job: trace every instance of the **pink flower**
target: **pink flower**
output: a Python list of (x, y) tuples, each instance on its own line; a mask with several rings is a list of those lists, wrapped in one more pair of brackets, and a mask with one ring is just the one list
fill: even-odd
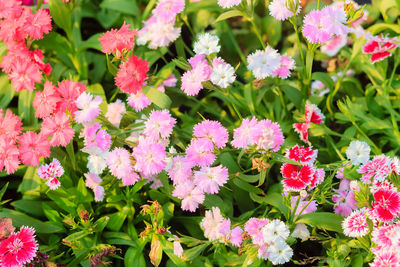
[(54, 190), (60, 187), (61, 183), (60, 182), (57, 178), (50, 178), (52, 179), (48, 179), (46, 182), (46, 186), (47, 184), (51, 190)]
[(210, 140), (219, 148), (224, 148), (228, 140), (228, 136), (229, 136), (228, 132), (218, 121), (214, 121), (206, 120), (202, 122), (195, 125), (193, 131), (193, 135), (199, 139), (205, 139)]
[(308, 189), (311, 190), (315, 188), (315, 187), (323, 182), (325, 175), (325, 171), (321, 168), (314, 168), (314, 173), (313, 177), (310, 182), (309, 187)]
[(233, 139), (231, 142), (232, 146), (236, 148), (242, 148), (247, 149), (249, 145), (253, 145), (255, 144), (251, 142), (250, 137), (250, 132), (257, 126), (258, 122), (256, 118), (252, 117), (249, 121), (249, 119), (243, 119), (241, 126), (238, 128), (234, 129)]
[(194, 181), (197, 186), (206, 193), (215, 194), (219, 192), (219, 187), (224, 185), (228, 180), (228, 170), (227, 168), (220, 165), (219, 166), (213, 167), (202, 167), (199, 171), (195, 171), (194, 174)]
[[(293, 12), (290, 9), (290, 5), (289, 1), (285, 0), (273, 0), (269, 5), (268, 7), (270, 15), (274, 17), (275, 19), (280, 20), (285, 20), (290, 17), (294, 16)], [(301, 5), (300, 5), (298, 0), (292, 0), (292, 3), (295, 8), (297, 6), (296, 14), (298, 14), (299, 13), (301, 9)]]
[(124, 92), (130, 94), (134, 94), (141, 90), (142, 87), (147, 76), (147, 72), (149, 69), (149, 63), (135, 55), (129, 57), (125, 62), (120, 65), (119, 70), (115, 79), (116, 85)]
[(135, 169), (140, 172), (142, 172), (145, 176), (154, 175), (160, 173), (166, 166), (165, 158), (166, 154), (165, 149), (163, 145), (158, 143), (154, 143), (148, 139), (144, 139), (139, 142), (138, 146), (134, 148), (132, 155), (136, 160)]
[(51, 115), (55, 111), (57, 104), (61, 99), (52, 82), (48, 81), (44, 82), (44, 87), (43, 91), (38, 91), (38, 89), (35, 93), (35, 96), (33, 102), (33, 106), (36, 110), (35, 112), (35, 116), (39, 118), (44, 118)]
[(0, 109), (0, 139), (3, 138), (7, 138), (15, 144), (15, 140), (20, 133), (21, 133), (21, 129), (22, 123), (20, 118), (12, 113), (11, 110), (7, 109), (5, 113), (5, 115), (3, 109)]
[(8, 175), (14, 172), (18, 169), (20, 163), (19, 158), (19, 152), (14, 142), (9, 139), (9, 138), (0, 136), (0, 171), (2, 171), (4, 167)]
[(120, 122), (124, 113), (126, 113), (126, 111), (125, 104), (119, 99), (118, 98), (115, 102), (108, 104), (108, 106), (107, 111), (105, 115), (109, 122), (110, 122), (117, 127), (119, 127)]
[(222, 216), (219, 208), (217, 207), (212, 207), (212, 210), (208, 210), (205, 212), (205, 216), (201, 222), (200, 225), (204, 230), (204, 236), (210, 240), (211, 241), (213, 241), (219, 239), (224, 236), (221, 232), (221, 228), (223, 225), (225, 220), (228, 220)]
[(342, 190), (338, 189), (340, 190), (333, 190), (337, 193), (333, 195), (332, 194), (332, 199), (335, 203), (334, 210), (335, 214), (338, 214), (344, 216), (349, 216), (353, 210), (357, 209), (357, 201), (355, 200), (355, 196), (353, 191), (346, 191)]
[(305, 121), (309, 123), (310, 122), (317, 124), (321, 124), (323, 121), (325, 117), (322, 113), (320, 109), (314, 104), (307, 103), (305, 107)]
[(172, 160), (172, 164), (171, 168), (168, 169), (168, 174), (171, 179), (172, 180), (174, 185), (176, 185), (183, 182), (188, 179), (191, 175), (192, 172), (191, 169), (193, 167), (193, 163), (189, 161), (185, 158), (182, 156), (175, 156)]
[[(305, 199), (306, 198), (301, 198), (298, 204), (297, 208), (295, 212), (295, 216), (303, 215), (309, 213), (315, 212), (317, 209), (317, 202), (314, 200), (310, 201)], [(295, 207), (299, 196), (295, 196), (291, 198), (291, 205), (294, 210)]]
[(375, 181), (381, 182), (390, 174), (391, 170), (391, 160), (387, 157), (384, 155), (378, 155), (380, 156), (375, 156), (372, 160), (368, 161), (356, 171), (362, 174), (361, 180), (365, 183), (370, 184), (372, 181), (372, 177), (374, 182)]
[(5, 18), (13, 16), (18, 13), (20, 13), (22, 8), (21, 6), (21, 2), (13, 0), (9, 1), (0, 1), (0, 18)]
[(279, 150), (284, 140), (284, 137), (278, 123), (266, 119), (258, 122), (254, 130), (250, 132), (250, 138), (251, 142), (257, 145), (257, 149), (267, 151), (275, 152)]
[(33, 228), (22, 226), (19, 232), (11, 234), (7, 239), (3, 240), (0, 244), (0, 260), (1, 266), (6, 267), (10, 267), (21, 266), (33, 260), (36, 255), (38, 248), (37, 243), (35, 239), (35, 231)]
[(373, 194), (375, 201), (372, 205), (375, 213), (378, 219), (383, 222), (391, 222), (396, 217), (400, 214), (400, 194), (395, 190), (383, 187), (382, 187)]
[(46, 158), (50, 156), (50, 141), (45, 137), (41, 134), (37, 134), (31, 131), (24, 132), (19, 138), (19, 149), (20, 157), (22, 164), (34, 166), (39, 166), (39, 158), (42, 157)]
[(110, 148), (111, 142), (111, 138), (109, 134), (103, 129), (101, 129), (101, 125), (99, 123), (95, 123), (93, 124), (89, 124), (84, 127), (83, 132), (85, 147), (81, 150), (87, 153), (93, 154), (99, 154), (106, 151)]
[(307, 14), (304, 18), (304, 25), (302, 30), (303, 34), (308, 41), (314, 44), (315, 43), (323, 44), (329, 40), (332, 36), (332, 33), (327, 30), (329, 29), (324, 28), (324, 16), (327, 16), (326, 11), (322, 10), (312, 10), (311, 12)]
[(60, 112), (65, 113), (67, 109), (73, 116), (77, 110), (77, 107), (75, 102), (81, 94), (85, 91), (86, 91), (86, 86), (82, 83), (77, 82), (73, 81), (65, 80), (59, 83), (58, 84), (58, 88), (57, 86), (56, 90), (61, 97), (61, 101), (57, 103), (57, 111), (55, 112)]
[(174, 253), (176, 256), (181, 257), (182, 257), (183, 253), (183, 249), (180, 242), (178, 241), (174, 241), (173, 243)]
[(267, 224), (268, 224), (269, 220), (265, 218), (257, 219), (259, 218), (251, 218), (245, 223), (244, 227), (245, 231), (251, 236), (253, 243), (258, 245), (261, 246), (265, 244), (265, 243), (262, 232), (263, 227)]
[(133, 169), (130, 158), (130, 154), (126, 149), (122, 148), (116, 148), (108, 154), (107, 160), (107, 164), (112, 174), (119, 179), (123, 179), (125, 177), (130, 175)]
[(315, 171), (313, 167), (309, 165), (305, 165), (301, 167), (293, 164), (286, 163), (282, 165), (281, 170), (282, 176), (287, 179), (282, 180), (282, 184), (284, 185), (284, 190), (287, 191), (299, 191), (306, 188), (311, 182), (313, 178), (314, 174)]
[(44, 38), (43, 37), (44, 32), (46, 34), (50, 32), (52, 28), (51, 20), (51, 16), (50, 16), (48, 11), (44, 9), (40, 9), (35, 12), (35, 14), (30, 14), (27, 21), (24, 26), (24, 30), (31, 38), (36, 40)]
[(347, 44), (347, 36), (345, 35), (339, 35), (333, 37), (320, 48), (322, 53), (332, 57), (336, 55), (340, 50), (342, 48)]
[(387, 57), (391, 56), (391, 52), (388, 51), (394, 49), (398, 46), (393, 42), (396, 39), (392, 38), (388, 38), (376, 36), (365, 44), (362, 49), (363, 53), (368, 54), (372, 54), (371, 59), (372, 63), (374, 63), (382, 60), (386, 58)]
[(294, 69), (295, 67), (295, 63), (293, 59), (291, 57), (287, 56), (281, 56), (280, 59), (280, 66), (273, 72), (272, 77), (278, 77), (284, 79), (290, 77), (290, 70)]
[(172, 17), (170, 21), (166, 21), (156, 16), (151, 16), (148, 20), (144, 22), (145, 26), (138, 32), (138, 36), (137, 43), (143, 45), (149, 42), (148, 48), (152, 49), (156, 49), (160, 47), (164, 47), (169, 45), (170, 43), (174, 41), (179, 37), (181, 30), (180, 28), (174, 28), (175, 24), (174, 19), (176, 19)]
[(103, 99), (99, 96), (93, 97), (94, 96), (88, 93), (84, 92), (75, 100), (76, 105), (79, 110), (75, 112), (75, 121), (82, 124), (86, 122), (89, 122), (93, 120), (99, 115), (100, 111), (100, 106), (98, 106), (102, 103)]
[(153, 15), (160, 19), (168, 22), (175, 21), (175, 17), (184, 10), (185, 5), (185, 1), (183, 0), (161, 0), (153, 10)]
[(398, 226), (393, 225), (389, 225), (387, 226), (381, 226), (377, 228), (375, 228), (372, 232), (372, 241), (376, 243), (377, 245), (382, 247), (389, 248), (393, 245), (392, 239), (398, 229)]
[(85, 173), (86, 181), (86, 186), (90, 188), (94, 191), (95, 197), (95, 201), (102, 201), (104, 198), (104, 188), (99, 184), (103, 181), (102, 180), (97, 174), (91, 173), (87, 173), (86, 175)]
[(383, 251), (377, 255), (372, 263), (370, 263), (370, 267), (392, 267), (399, 266), (400, 262), (399, 256), (396, 252), (392, 251), (388, 250), (390, 251), (384, 250), (386, 251)]
[(325, 7), (321, 10), (322, 15), (321, 20), (321, 24), (322, 28), (328, 32), (328, 33), (338, 35), (344, 35), (350, 32), (350, 28), (345, 25), (347, 21), (346, 13), (344, 9), (344, 7), (342, 7), (335, 5), (330, 5)]
[(49, 75), (51, 73), (52, 69), (50, 63), (44, 63), (43, 60), (43, 54), (42, 50), (38, 49), (31, 52), (30, 53), (31, 59), (39, 68), (45, 75)]
[(55, 158), (54, 157), (52, 163), (41, 165), (37, 170), (38, 175), (43, 179), (47, 180), (50, 179), (60, 177), (64, 174), (64, 170), (59, 161)]
[(310, 141), (308, 139), (308, 130), (310, 127), (310, 123), (294, 123), (293, 126), (294, 130), (299, 134), (299, 138), (304, 142), (310, 145)]
[(138, 31), (129, 29), (130, 25), (124, 22), (120, 29), (112, 29), (103, 34), (99, 39), (101, 46), (102, 52), (108, 54), (112, 53), (116, 55), (117, 59), (124, 52), (132, 50), (135, 44), (135, 37)]
[(41, 134), (47, 137), (51, 137), (51, 146), (64, 146), (68, 145), (71, 140), (73, 139), (74, 135), (74, 131), (69, 124), (68, 116), (64, 113), (58, 112), (54, 116), (46, 117), (43, 121), (42, 125)]
[(182, 199), (181, 208), (184, 210), (188, 210), (192, 212), (193, 212), (197, 209), (199, 204), (203, 203), (205, 198), (204, 193), (190, 181), (186, 181), (186, 182), (178, 184), (175, 188), (172, 194), (175, 197)]
[(40, 71), (36, 64), (31, 61), (17, 58), (13, 65), (12, 71), (9, 75), (9, 79), (11, 80), (14, 90), (18, 92), (24, 89), (26, 89), (31, 92), (35, 89), (35, 83), (41, 82), (42, 76)]
[(318, 154), (318, 150), (314, 150), (310, 147), (307, 147), (296, 145), (295, 146), (291, 148), (286, 150), (285, 157), (299, 162), (303, 164), (306, 164), (313, 165), (316, 159)]
[(172, 132), (174, 126), (176, 122), (176, 119), (172, 117), (169, 111), (165, 109), (166, 110), (157, 111), (159, 110), (153, 110), (150, 114), (149, 119), (145, 122), (145, 126), (144, 133), (145, 135), (153, 140), (158, 140), (161, 138), (168, 138)]
[(214, 162), (216, 158), (215, 154), (213, 154), (214, 148), (213, 144), (210, 140), (204, 139), (192, 139), (191, 143), (190, 144), (186, 149), (186, 156), (187, 160), (193, 162), (195, 165), (200, 166), (209, 166)]
[(241, 247), (240, 246), (242, 242), (243, 241), (242, 236), (243, 231), (241, 227), (237, 226), (238, 227), (233, 228), (230, 235), (230, 240), (231, 244), (237, 247)]
[(366, 212), (365, 208), (360, 210), (352, 211), (351, 215), (346, 218), (345, 219), (342, 223), (342, 225), (343, 231), (346, 236), (353, 237), (361, 237), (365, 235), (366, 235), (369, 230), (369, 228), (366, 217)]
[(203, 87), (202, 82), (209, 80), (212, 70), (211, 66), (209, 66), (207, 60), (205, 59), (205, 55), (198, 54), (188, 60), (193, 69), (184, 73), (181, 78), (182, 83), (181, 88), (187, 95), (192, 96), (197, 95)]
[(134, 108), (136, 112), (138, 112), (151, 104), (151, 100), (141, 91), (139, 91), (135, 94), (130, 94), (127, 100), (127, 102), (130, 106)]

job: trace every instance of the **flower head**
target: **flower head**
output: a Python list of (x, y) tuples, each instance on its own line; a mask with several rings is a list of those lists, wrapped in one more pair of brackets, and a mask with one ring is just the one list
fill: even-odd
[(129, 57), (125, 62), (121, 64), (119, 70), (115, 79), (116, 85), (124, 92), (130, 94), (134, 94), (141, 90), (144, 82), (147, 77), (147, 72), (149, 69), (149, 63), (135, 55)]
[(357, 165), (364, 164), (369, 160), (370, 152), (370, 148), (368, 144), (364, 142), (356, 140), (357, 141), (352, 141), (349, 146), (346, 150), (346, 155), (353, 165)]
[(217, 53), (220, 51), (219, 40), (218, 36), (209, 33), (205, 33), (199, 35), (196, 42), (194, 44), (194, 50), (196, 54), (198, 54), (209, 55), (213, 53)]
[(102, 52), (108, 54), (112, 53), (118, 56), (123, 52), (132, 50), (134, 46), (135, 42), (135, 37), (138, 31), (129, 29), (130, 25), (124, 22), (120, 29), (112, 29), (103, 34), (99, 39), (101, 46)]
[(247, 58), (248, 65), (248, 69), (252, 71), (253, 75), (258, 79), (262, 79), (266, 78), (270, 76), (280, 67), (281, 61), (281, 55), (274, 49), (268, 46), (264, 51), (258, 50), (252, 54), (250, 54)]
[(367, 210), (363, 209), (362, 210), (358, 210), (354, 211), (349, 215), (351, 216), (346, 217), (342, 224), (343, 231), (346, 236), (353, 237), (360, 237), (365, 235), (369, 231), (369, 227), (367, 221), (366, 215), (366, 211)]

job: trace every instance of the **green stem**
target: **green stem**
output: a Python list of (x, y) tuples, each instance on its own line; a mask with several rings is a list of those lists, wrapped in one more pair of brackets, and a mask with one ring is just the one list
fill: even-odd
[[(314, 196), (316, 191), (315, 189), (314, 193), (308, 202), (302, 209), (299, 213), (294, 219), (293, 222), (295, 223), (299, 217), (309, 205), (312, 201), (314, 198)], [(299, 197), (300, 199), (300, 196)]]
[(254, 22), (254, 18), (248, 18), (252, 25), (253, 30), (255, 33), (261, 44), (264, 50), (266, 47), (265, 42), (263, 40), (258, 30), (257, 31), (257, 27)]
[(240, 48), (233, 34), (231, 29), (227, 23), (228, 22), (224, 21), (224, 24), (226, 32), (227, 32), (230, 39), (241, 60), (241, 61), (245, 63), (246, 62), (246, 58)]

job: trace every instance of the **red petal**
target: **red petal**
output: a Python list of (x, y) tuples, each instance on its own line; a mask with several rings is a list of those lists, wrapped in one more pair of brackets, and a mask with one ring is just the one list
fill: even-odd
[(391, 53), (387, 51), (384, 52), (376, 53), (371, 56), (371, 60), (373, 64), (374, 63), (382, 60), (389, 56), (391, 56)]
[(286, 179), (282, 181), (283, 185), (288, 189), (292, 191), (299, 191), (305, 188), (306, 186), (306, 185), (303, 181), (296, 179)]
[(375, 50), (376, 52), (376, 49), (379, 49), (379, 43), (376, 41), (372, 40), (372, 41), (367, 42), (363, 47), (362, 49), (363, 53), (374, 53)]
[(284, 178), (291, 178), (293, 175), (294, 174), (296, 175), (298, 171), (299, 167), (295, 165), (287, 163), (286, 163), (282, 165), (281, 169), (281, 173)]

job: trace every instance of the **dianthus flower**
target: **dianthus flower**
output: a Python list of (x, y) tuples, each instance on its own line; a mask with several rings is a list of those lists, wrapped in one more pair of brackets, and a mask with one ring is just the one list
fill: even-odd
[(85, 174), (86, 180), (86, 186), (92, 189), (95, 195), (95, 201), (102, 201), (104, 198), (104, 188), (99, 184), (103, 181), (102, 180), (97, 174), (91, 173), (87, 173)]
[(268, 118), (263, 120), (259, 121), (252, 131), (251, 130), (249, 135), (251, 142), (257, 145), (257, 149), (267, 151), (275, 152), (279, 150), (284, 140), (284, 137), (280, 128), (279, 124), (275, 122), (271, 122)]
[(68, 117), (65, 113), (59, 112), (52, 116), (46, 117), (43, 121), (42, 125), (41, 134), (47, 137), (51, 137), (51, 146), (64, 146), (68, 145), (71, 140), (73, 139), (74, 135), (74, 129), (69, 125), (69, 121)]
[(357, 201), (355, 200), (355, 196), (353, 191), (348, 191), (342, 190), (338, 189), (340, 190), (334, 190), (336, 194), (332, 195), (332, 201), (335, 202), (334, 210), (335, 214), (338, 214), (344, 216), (349, 216), (353, 210), (357, 209)]
[(270, 15), (274, 17), (275, 19), (280, 20), (286, 20), (286, 19), (295, 15), (290, 9), (289, 1), (292, 1), (293, 7), (297, 7), (296, 14), (300, 13), (301, 7), (298, 0), (273, 0), (269, 5), (268, 7)]
[(218, 0), (218, 5), (219, 5), (224, 8), (230, 8), (234, 6), (236, 6), (240, 4), (242, 0)]
[(160, 173), (166, 166), (165, 158), (166, 154), (165, 149), (163, 145), (158, 143), (154, 143), (152, 140), (144, 139), (139, 142), (138, 147), (135, 147), (132, 154), (136, 161), (135, 168), (137, 171), (142, 172), (145, 176), (154, 175)]
[(52, 162), (48, 164), (41, 165), (37, 170), (38, 175), (43, 179), (48, 181), (45, 183), (53, 190), (57, 189), (60, 186), (60, 182), (57, 178), (61, 177), (64, 173), (64, 169), (63, 168), (58, 160), (54, 158)]
[(52, 82), (48, 81), (44, 82), (44, 87), (43, 91), (38, 91), (38, 89), (35, 93), (35, 95), (32, 106), (36, 109), (35, 113), (35, 116), (42, 119), (46, 117), (51, 115), (55, 111), (57, 104), (61, 99)]
[(284, 163), (281, 168), (281, 175), (285, 178), (282, 182), (285, 191), (299, 191), (306, 188), (310, 184), (316, 170), (310, 165), (299, 166), (287, 163)]
[(168, 20), (170, 21), (165, 21), (159, 17), (153, 16), (148, 19), (148, 20), (144, 22), (144, 26), (140, 31), (139, 29), (138, 35), (137, 44), (143, 45), (149, 42), (148, 48), (152, 49), (156, 49), (160, 47), (167, 47), (170, 43), (174, 41), (180, 36), (181, 30), (180, 28), (174, 28), (175, 21), (174, 23), (175, 18)]
[(225, 221), (230, 219), (225, 219), (221, 214), (220, 209), (217, 207), (212, 207), (212, 210), (208, 210), (205, 212), (205, 216), (201, 222), (200, 225), (204, 230), (204, 236), (208, 238), (211, 242), (218, 239), (224, 236), (220, 231)]
[(30, 11), (30, 13), (24, 26), (24, 30), (31, 38), (36, 40), (41, 39), (43, 38), (43, 34), (46, 34), (50, 32), (52, 28), (51, 19), (51, 17), (48, 11), (44, 9), (38, 9), (33, 15)]
[(243, 119), (241, 126), (235, 129), (234, 128), (233, 139), (231, 142), (232, 146), (236, 148), (242, 148), (247, 149), (249, 145), (254, 145), (254, 144), (250, 138), (250, 132), (257, 126), (258, 122), (256, 118), (252, 117), (251, 119)]
[(228, 135), (229, 137), (228, 131), (222, 126), (220, 122), (216, 121), (214, 121), (206, 120), (202, 122), (195, 125), (193, 129), (193, 135), (199, 139), (206, 139), (212, 141), (218, 148), (222, 148), (225, 147), (228, 140)]
[(201, 166), (209, 166), (214, 162), (216, 158), (215, 154), (213, 154), (214, 148), (213, 143), (209, 140), (202, 138), (204, 139), (192, 139), (191, 143), (190, 144), (186, 149), (186, 157), (188, 161), (193, 162), (194, 165)]
[(398, 46), (393, 42), (397, 39), (393, 38), (382, 37), (376, 36), (377, 37), (374, 37), (365, 44), (362, 49), (363, 53), (368, 54), (372, 54), (371, 59), (372, 63), (374, 63), (382, 60), (386, 58), (387, 57), (391, 56), (391, 52), (388, 51), (396, 48)]
[(11, 81), (14, 89), (18, 92), (24, 89), (26, 89), (31, 92), (35, 89), (35, 83), (41, 82), (42, 76), (40, 71), (36, 64), (29, 60), (25, 60), (23, 59), (17, 58), (13, 65), (11, 73), (9, 74), (9, 78)]
[(384, 225), (374, 229), (371, 234), (372, 238), (372, 241), (376, 243), (379, 246), (386, 248), (390, 248), (393, 244), (392, 240), (398, 230), (399, 226), (393, 225), (388, 225), (386, 226)]
[(38, 249), (38, 245), (35, 239), (35, 231), (33, 228), (22, 226), (19, 232), (13, 233), (6, 239), (2, 240), (0, 244), (0, 265), (4, 267), (10, 267), (21, 266), (32, 261), (36, 254)]
[(280, 220), (276, 219), (271, 221), (266, 225), (262, 228), (263, 238), (264, 236), (264, 241), (268, 243), (274, 241), (278, 238), (283, 238), (281, 239), (286, 240), (289, 236), (290, 232), (288, 226), (283, 222)]
[(161, 138), (168, 138), (172, 132), (174, 126), (176, 122), (176, 119), (172, 117), (169, 111), (165, 109), (166, 110), (157, 111), (159, 110), (153, 110), (150, 114), (149, 118), (145, 123), (145, 125), (144, 134), (148, 137), (154, 140), (158, 140)]
[(400, 213), (400, 195), (396, 189), (391, 189), (383, 187), (376, 191), (373, 195), (375, 200), (372, 205), (375, 213), (378, 219), (383, 222), (390, 222), (394, 220)]
[(182, 199), (181, 207), (183, 210), (187, 210), (193, 212), (197, 209), (199, 204), (203, 203), (205, 198), (204, 192), (197, 187), (194, 183), (190, 181), (186, 181), (186, 182), (181, 183), (176, 186), (172, 194), (175, 197)]
[(344, 9), (344, 7), (342, 7), (335, 5), (331, 5), (324, 7), (321, 11), (322, 15), (321, 20), (321, 24), (322, 28), (326, 30), (328, 33), (338, 35), (345, 35), (350, 32), (350, 28), (344, 24), (348, 21), (347, 20), (346, 13)]
[(96, 123), (91, 124), (87, 124), (83, 130), (81, 136), (83, 134), (85, 147), (81, 150), (87, 153), (93, 154), (99, 154), (106, 151), (110, 148), (111, 143), (111, 139), (110, 135), (105, 131), (107, 130), (102, 129), (100, 124), (96, 122)]
[(122, 148), (115, 148), (115, 149), (111, 151), (108, 155), (107, 160), (107, 164), (112, 174), (119, 179), (123, 179), (124, 177), (129, 176), (133, 169), (133, 167), (130, 158), (130, 154), (126, 149)]
[(266, 78), (270, 76), (280, 67), (281, 61), (281, 55), (274, 49), (268, 46), (264, 51), (258, 50), (247, 57), (248, 69), (251, 70), (256, 79), (262, 79)]
[(377, 255), (372, 263), (370, 263), (370, 267), (376, 267), (399, 266), (400, 262), (399, 254), (393, 251), (389, 251), (385, 250), (383, 251)]
[(0, 109), (0, 139), (3, 138), (7, 138), (14, 143), (17, 136), (21, 133), (21, 129), (22, 123), (20, 118), (12, 113), (11, 110), (7, 109), (5, 113), (5, 115), (3, 109)]
[(61, 97), (60, 101), (57, 104), (57, 111), (55, 112), (60, 112), (65, 113), (67, 109), (73, 116), (76, 111), (77, 111), (77, 107), (75, 102), (78, 97), (85, 91), (86, 91), (86, 86), (82, 83), (74, 81), (65, 80), (61, 82), (60, 82), (56, 88), (56, 90)]
[(310, 147), (307, 147), (296, 145), (295, 146), (291, 148), (286, 150), (285, 157), (299, 162), (303, 164), (306, 164), (313, 165), (316, 159), (318, 154), (318, 150), (314, 150)]
[(190, 96), (197, 95), (203, 87), (202, 82), (209, 80), (212, 70), (208, 63), (203, 54), (198, 54), (188, 60), (192, 68), (192, 70), (187, 71), (182, 75), (181, 80), (182, 81), (181, 88), (186, 94)]
[(351, 212), (350, 216), (346, 217), (342, 223), (342, 225), (343, 231), (346, 236), (353, 237), (361, 237), (365, 235), (366, 235), (369, 230), (369, 227), (367, 221), (366, 214), (366, 210), (364, 209), (360, 209), (362, 210), (358, 210)]
[(357, 141), (352, 141), (346, 150), (346, 155), (353, 165), (357, 165), (364, 164), (369, 160), (370, 154), (370, 150), (371, 150), (368, 144), (364, 142), (356, 140)]
[(170, 168), (168, 170), (168, 174), (171, 179), (172, 180), (174, 185), (176, 185), (183, 182), (188, 179), (191, 175), (192, 172), (191, 169), (193, 167), (193, 163), (189, 161), (185, 158), (182, 156), (174, 156), (172, 160), (172, 164)]
[(335, 56), (340, 50), (342, 48), (347, 44), (347, 36), (345, 35), (338, 35), (333, 37), (322, 46), (321, 47), (321, 52), (331, 57)]
[(221, 47), (218, 45), (219, 40), (218, 36), (208, 33), (203, 33), (198, 36), (196, 41), (193, 46), (194, 46), (194, 51), (196, 54), (209, 55), (213, 53), (217, 53), (219, 52)]
[(13, 141), (6, 137), (1, 137), (0, 135), (0, 172), (4, 169), (6, 170), (7, 174), (10, 174), (14, 172), (18, 169), (20, 161), (19, 160), (19, 151), (14, 142), (15, 141)]
[(202, 191), (206, 193), (215, 194), (219, 192), (219, 187), (224, 185), (228, 180), (228, 170), (227, 168), (220, 165), (219, 166), (213, 167), (202, 167), (199, 171), (195, 171), (194, 174), (194, 181), (195, 183)]
[(305, 107), (305, 122), (311, 123), (320, 124), (322, 123), (325, 117), (322, 113), (320, 109), (314, 104), (307, 103)]
[(124, 92), (130, 94), (134, 94), (141, 90), (142, 87), (147, 76), (147, 72), (149, 69), (149, 63), (135, 55), (129, 57), (125, 62), (120, 65), (119, 70), (115, 78), (116, 85)]
[(126, 111), (125, 104), (119, 99), (118, 98), (115, 102), (108, 104), (107, 111), (105, 115), (105, 116), (108, 120), (110, 122), (117, 127), (119, 127), (120, 122), (124, 113), (126, 113)]
[(98, 106), (102, 103), (103, 99), (99, 96), (93, 97), (93, 95), (89, 93), (83, 92), (75, 101), (76, 105), (79, 110), (75, 112), (75, 121), (82, 124), (88, 122), (92, 121), (99, 115), (100, 111), (100, 106)]
[(211, 82), (218, 86), (222, 88), (226, 88), (235, 81), (236, 77), (234, 68), (229, 64), (227, 63), (223, 63), (225, 64), (218, 64), (214, 66), (213, 67), (212, 72), (210, 78)]
[(329, 40), (330, 40), (333, 34), (333, 33), (329, 32), (327, 28), (324, 28), (324, 24), (323, 20), (324, 16), (327, 16), (326, 12), (328, 12), (324, 9), (322, 10), (313, 10), (304, 17), (304, 25), (302, 31), (303, 34), (306, 39), (310, 42), (314, 44), (316, 43), (323, 44)]
[(134, 94), (130, 94), (127, 100), (127, 102), (130, 106), (134, 108), (136, 112), (138, 112), (151, 104), (151, 100), (141, 91), (138, 91), (138, 92)]
[(252, 217), (245, 223), (244, 228), (247, 233), (251, 236), (253, 243), (258, 245), (260, 246), (264, 244), (266, 244), (265, 243), (262, 232), (263, 227), (269, 222), (269, 220), (265, 218), (260, 218), (262, 219)]
[(102, 34), (102, 35), (99, 39), (101, 45), (101, 49), (103, 53), (111, 54), (110, 53), (116, 54), (117, 58), (124, 52), (132, 50), (134, 46), (135, 42), (135, 37), (138, 31), (129, 29), (130, 25), (124, 22), (120, 29), (112, 29)]
[(230, 240), (231, 244), (237, 247), (241, 247), (240, 246), (243, 240), (242, 235), (243, 231), (241, 227), (237, 226), (238, 227), (233, 228), (230, 235)]
[(290, 261), (290, 259), (293, 255), (293, 251), (291, 247), (282, 239), (277, 239), (272, 246), (269, 246), (267, 250), (269, 254), (268, 258), (271, 262), (274, 265), (283, 264)]
[(46, 158), (50, 156), (50, 141), (45, 137), (41, 134), (37, 134), (31, 131), (24, 132), (19, 138), (19, 154), (22, 164), (34, 166), (39, 166), (39, 158), (42, 157)]
[(175, 17), (184, 10), (185, 5), (185, 1), (183, 0), (160, 0), (157, 5), (153, 10), (153, 15), (164, 21), (172, 22), (175, 21)]
[(374, 182), (375, 181), (381, 182), (389, 175), (391, 171), (391, 167), (390, 165), (391, 161), (389, 158), (384, 155), (378, 155), (380, 156), (375, 156), (373, 159), (368, 161), (357, 170), (359, 173), (363, 174), (361, 180), (365, 183), (370, 184), (372, 181), (372, 177)]

